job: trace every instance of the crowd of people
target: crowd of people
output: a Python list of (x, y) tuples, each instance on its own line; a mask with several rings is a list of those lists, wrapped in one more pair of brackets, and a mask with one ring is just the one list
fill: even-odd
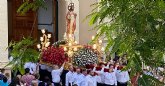
[[(24, 65), (25, 70), (25, 74), (21, 75), (19, 72), (16, 76), (12, 77), (12, 81), (10, 78), (10, 77), (9, 73), (5, 73), (3, 68), (2, 70), (1, 68), (0, 79), (0, 86), (127, 86), (129, 81), (134, 83), (133, 86), (138, 86), (137, 81), (139, 76), (138, 75), (133, 78), (130, 79), (129, 72), (131, 71), (124, 71), (121, 69), (125, 68), (126, 64), (125, 62), (120, 63), (119, 61), (114, 61), (110, 60), (110, 61), (106, 63), (94, 64), (87, 65), (86, 67), (81, 68), (76, 66), (70, 65), (67, 70), (64, 69), (65, 61), (64, 64), (62, 66), (56, 65), (50, 66), (42, 64), (37, 63), (29, 62)], [(144, 70), (144, 74), (153, 76), (153, 75), (150, 71)]]
[[(57, 64), (50, 68), (52, 68), (51, 73), (51, 77), (45, 75), (47, 75), (46, 71), (44, 75), (39, 73), (38, 71), (37, 73), (37, 65), (35, 66), (34, 67), (34, 63), (29, 63), (25, 64), (25, 73), (24, 75), (18, 74), (10, 80), (9, 80), (8, 76), (9, 77), (6, 73), (4, 75), (4, 70), (1, 70), (0, 79), (0, 86), (127, 86), (127, 82), (130, 80), (129, 76), (128, 71), (121, 71), (121, 68), (118, 67), (122, 66), (123, 67), (127, 64), (122, 64), (122, 65), (118, 63), (113, 64), (110, 62), (106, 63), (108, 64), (99, 64), (101, 65), (94, 64), (90, 67), (82, 68), (77, 67), (73, 67), (71, 64), (65, 74), (63, 74), (64, 70), (64, 68), (65, 62), (59, 69), (59, 66)], [(40, 66), (39, 71), (42, 70), (41, 67), (43, 65), (39, 65)], [(40, 79), (42, 78), (39, 76), (44, 76), (44, 79)], [(64, 76), (62, 77), (61, 78), (62, 73)], [(32, 64), (31, 65), (31, 66), (28, 65)]]

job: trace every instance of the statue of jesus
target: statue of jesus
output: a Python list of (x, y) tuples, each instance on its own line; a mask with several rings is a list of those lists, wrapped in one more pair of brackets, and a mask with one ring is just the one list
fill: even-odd
[(74, 3), (70, 3), (68, 6), (68, 12), (66, 16), (67, 24), (67, 28), (66, 33), (67, 37), (70, 35), (74, 35), (75, 29), (76, 31), (76, 18), (77, 14), (73, 12), (74, 10)]

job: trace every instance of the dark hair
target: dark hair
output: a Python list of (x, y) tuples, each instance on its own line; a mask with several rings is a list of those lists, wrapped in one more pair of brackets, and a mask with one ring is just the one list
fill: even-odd
[(45, 86), (50, 86), (52, 83), (50, 81), (46, 83), (48, 84)]
[(121, 65), (126, 66), (127, 64), (125, 62)]
[(47, 76), (44, 77), (44, 82), (48, 82), (51, 81), (49, 77)]
[(25, 69), (25, 74), (29, 73), (30, 71), (30, 69), (28, 68)]
[(83, 70), (82, 68), (82, 72), (86, 72), (88, 70), (84, 68)]
[(43, 82), (41, 82), (37, 85), (40, 86), (45, 86), (45, 83)]
[(0, 69), (3, 74), (5, 71), (5, 69)]
[(14, 77), (12, 80), (12, 81), (9, 85), (9, 86), (13, 86), (20, 85), (19, 78), (18, 77)]
[(114, 66), (113, 64), (110, 64), (109, 67)]
[(6, 83), (7, 81), (7, 77), (3, 77), (3, 82)]
[(7, 78), (11, 76), (10, 75), (9, 73), (5, 73), (5, 75)]

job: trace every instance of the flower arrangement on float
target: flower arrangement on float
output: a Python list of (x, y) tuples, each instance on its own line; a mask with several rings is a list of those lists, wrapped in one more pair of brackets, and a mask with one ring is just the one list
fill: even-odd
[(67, 55), (66, 55), (64, 50), (63, 47), (59, 47), (60, 44), (64, 44), (67, 42), (64, 40), (55, 42), (55, 43), (51, 45), (50, 42), (51, 34), (46, 34), (46, 33), (45, 29), (42, 29), (41, 31), (43, 35), (44, 36), (40, 37), (40, 39), (41, 43), (37, 45), (37, 47), (40, 51), (41, 52), (40, 55), (39, 59), (41, 64), (45, 64), (51, 66), (55, 64), (60, 65), (62, 65), (65, 61), (69, 60), (68, 59)]
[(68, 58), (64, 51), (62, 47), (59, 47), (51, 46), (46, 49), (43, 49), (42, 52), (40, 60), (41, 63), (46, 63), (50, 65), (54, 64), (61, 65), (65, 62), (63, 61), (67, 61)]
[(83, 48), (78, 50), (78, 51), (74, 53), (73, 57), (74, 61), (74, 65), (81, 67), (85, 67), (87, 65), (94, 64), (98, 62), (98, 54), (100, 54), (91, 47), (93, 46), (86, 45), (85, 44)]

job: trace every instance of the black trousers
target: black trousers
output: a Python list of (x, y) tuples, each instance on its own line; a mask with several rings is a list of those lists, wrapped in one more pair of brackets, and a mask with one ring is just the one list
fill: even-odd
[(117, 86), (127, 86), (127, 82), (125, 83), (123, 83), (117, 82)]
[[(70, 82), (68, 86), (71, 86), (71, 84)], [(73, 82), (72, 85), (73, 86)]]
[(54, 83), (54, 86), (60, 86), (60, 83)]
[(97, 86), (105, 86), (105, 84), (101, 83), (97, 83)]
[(105, 84), (105, 86), (116, 86), (114, 85), (109, 85)]

